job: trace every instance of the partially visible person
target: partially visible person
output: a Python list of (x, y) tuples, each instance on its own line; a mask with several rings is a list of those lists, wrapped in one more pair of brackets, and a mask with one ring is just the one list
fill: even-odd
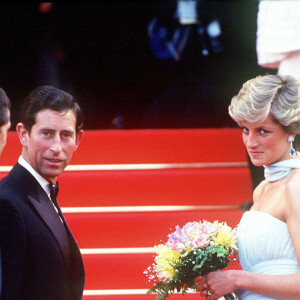
[(243, 141), (252, 163), (256, 166), (264, 166), (265, 172), (265, 179), (258, 185), (253, 194), (253, 205), (250, 210), (244, 213), (238, 227), (238, 249), (240, 262), (243, 270), (231, 270), (212, 272), (203, 277), (199, 276), (195, 280), (199, 290), (208, 294), (207, 299), (213, 300), (233, 291), (240, 290), (240, 300), (300, 299), (300, 274), (299, 270), (300, 254), (300, 155), (294, 148), (293, 141), (300, 132), (300, 89), (299, 82), (289, 76), (268, 75), (266, 76), (259, 76), (246, 82), (238, 94), (233, 98), (229, 107), (229, 114), (242, 128)]
[(288, 0), (260, 0), (258, 9), (257, 22), (257, 41), (256, 45), (258, 62), (262, 67), (278, 69), (278, 75), (291, 75), (300, 81), (300, 8), (300, 1)]
[(0, 90), (0, 156), (2, 152), (2, 151), (6, 144), (7, 135), (7, 131), (9, 130), (11, 125), (10, 120), (10, 115), (11, 103), (8, 97), (5, 92), (1, 87)]
[(70, 94), (50, 86), (42, 86), (32, 91), (25, 100), (20, 123), (17, 124), (17, 131), (22, 147), (22, 152), (18, 161), (7, 176), (0, 183), (0, 244), (2, 259), (2, 279), (1, 300), (78, 300), (82, 298), (85, 277), (83, 263), (80, 251), (57, 202), (57, 178), (63, 171), (70, 161), (73, 153), (77, 148), (83, 135), (82, 126), (82, 113), (80, 107)]
[[(6, 144), (7, 135), (7, 131), (8, 131), (11, 125), (10, 120), (10, 115), (11, 103), (7, 95), (4, 90), (0, 87), (0, 154), (1, 156), (2, 151)], [(1, 253), (1, 248), (0, 250), (0, 295), (1, 295), (2, 275)]]

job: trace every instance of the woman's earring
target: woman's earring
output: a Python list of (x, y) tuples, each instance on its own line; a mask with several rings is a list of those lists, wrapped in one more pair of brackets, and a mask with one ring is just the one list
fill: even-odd
[(293, 147), (294, 137), (292, 136), (288, 136), (288, 143), (289, 141), (291, 145), (290, 146), (290, 155), (293, 157), (295, 157), (296, 153), (296, 151)]

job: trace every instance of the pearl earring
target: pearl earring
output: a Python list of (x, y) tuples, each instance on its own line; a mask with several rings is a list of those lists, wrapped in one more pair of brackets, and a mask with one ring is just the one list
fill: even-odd
[(291, 145), (290, 146), (290, 155), (293, 157), (295, 157), (296, 153), (296, 151), (293, 147), (294, 137), (292, 136), (288, 136), (288, 143), (289, 141)]

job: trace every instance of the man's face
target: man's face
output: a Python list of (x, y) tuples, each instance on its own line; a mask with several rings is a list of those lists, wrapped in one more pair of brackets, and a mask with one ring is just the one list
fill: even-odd
[[(4, 125), (0, 127), (0, 156), (2, 152), (2, 151), (6, 144), (7, 136), (7, 132), (10, 128), (11, 127), (11, 123), (9, 120), (8, 122), (4, 124)], [(8, 111), (9, 118), (10, 120), (10, 111)]]
[(36, 122), (32, 127), (30, 133), (27, 131), (22, 123), (18, 124), (17, 128), (20, 139), (23, 146), (22, 156), (40, 175), (50, 182), (55, 183), (57, 176), (61, 174), (70, 161), (73, 153), (77, 148), (83, 133), (81, 130), (76, 136), (76, 119), (73, 110), (59, 112), (49, 109), (45, 109), (38, 112), (36, 116)]

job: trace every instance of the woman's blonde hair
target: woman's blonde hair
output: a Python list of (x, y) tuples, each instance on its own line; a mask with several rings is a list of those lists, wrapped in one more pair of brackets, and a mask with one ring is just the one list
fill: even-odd
[(291, 76), (267, 75), (263, 76), (258, 76), (245, 82), (237, 95), (233, 97), (229, 109), (230, 116), (239, 124), (243, 121), (251, 123), (263, 122), (270, 113), (275, 120), (281, 124), (286, 131), (297, 134), (300, 134), (300, 106), (299, 83)]

